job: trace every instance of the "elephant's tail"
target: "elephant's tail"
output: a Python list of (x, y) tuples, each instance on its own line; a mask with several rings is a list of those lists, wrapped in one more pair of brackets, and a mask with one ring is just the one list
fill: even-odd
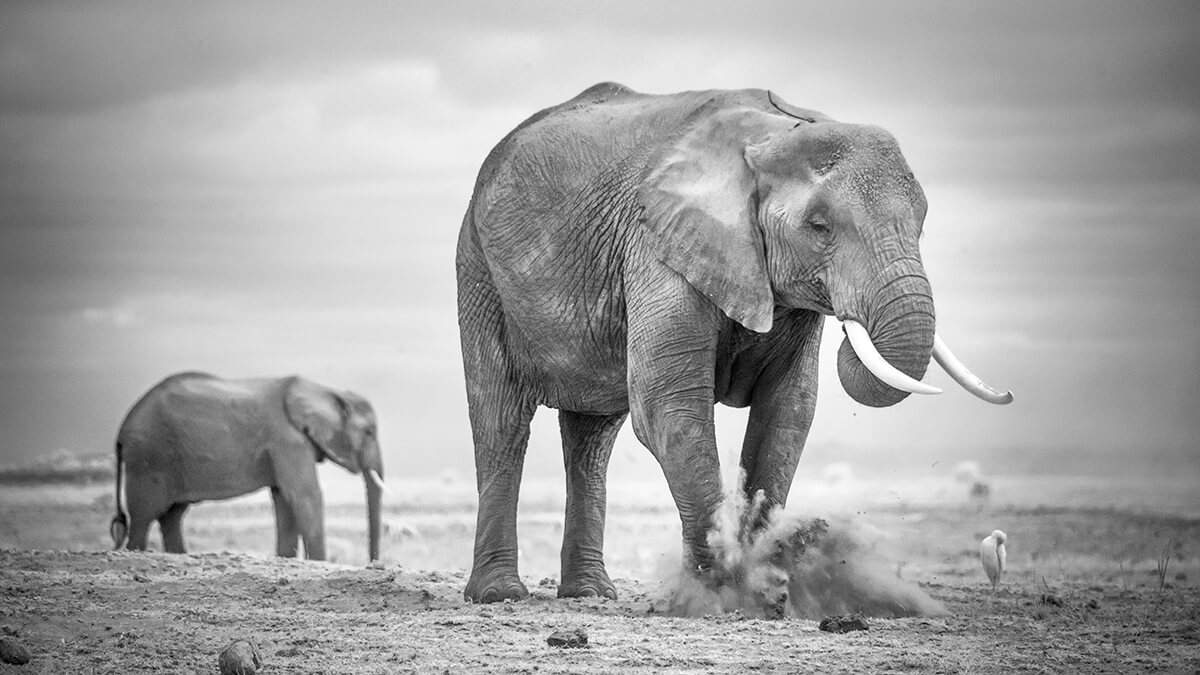
[(110, 524), (110, 532), (114, 545), (114, 550), (118, 550), (124, 545), (128, 532), (128, 518), (123, 509), (122, 494), (123, 461), (121, 442), (116, 443), (116, 470), (115, 493), (115, 505), (116, 513)]

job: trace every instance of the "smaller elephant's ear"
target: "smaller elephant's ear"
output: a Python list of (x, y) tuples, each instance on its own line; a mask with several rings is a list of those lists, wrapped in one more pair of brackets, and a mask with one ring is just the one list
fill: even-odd
[(699, 109), (684, 123), (682, 133), (652, 157), (639, 193), (645, 227), (650, 233), (656, 255), (720, 308), (727, 316), (753, 331), (768, 332), (772, 325), (774, 299), (766, 264), (763, 239), (757, 221), (756, 177), (745, 156), (747, 147), (766, 140), (768, 132), (782, 121), (757, 110), (720, 108), (714, 100)]
[(300, 431), (327, 457), (343, 467), (356, 472), (358, 464), (351, 441), (345, 429), (348, 413), (345, 403), (335, 391), (296, 376), (285, 389), (284, 402), (287, 414), (293, 425)]

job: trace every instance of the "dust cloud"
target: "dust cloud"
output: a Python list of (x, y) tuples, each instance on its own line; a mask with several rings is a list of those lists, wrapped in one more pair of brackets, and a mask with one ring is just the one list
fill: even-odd
[(727, 493), (708, 538), (716, 559), (716, 567), (701, 579), (676, 567), (666, 582), (670, 613), (679, 616), (698, 616), (734, 612), (755, 618), (795, 617), (817, 620), (827, 616), (854, 614), (885, 618), (947, 615), (945, 607), (918, 587), (899, 578), (890, 563), (879, 551), (865, 529), (848, 520), (807, 519), (775, 509), (769, 514), (765, 527), (753, 528), (750, 517), (761, 511), (761, 492), (751, 503), (740, 488)]

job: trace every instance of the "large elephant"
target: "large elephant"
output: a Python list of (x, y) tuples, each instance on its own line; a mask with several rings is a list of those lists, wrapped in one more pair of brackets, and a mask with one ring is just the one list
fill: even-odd
[(763, 89), (648, 95), (606, 82), (527, 119), (493, 149), (480, 170), (457, 244), (459, 320), (479, 495), (474, 563), (464, 596), (485, 603), (528, 596), (518, 574), (515, 516), (529, 422), (538, 404), (558, 408), (568, 489), (558, 596), (616, 595), (602, 559), (606, 469), (615, 435), (630, 412), (635, 434), (659, 461), (680, 515), (687, 562), (702, 577), (715, 563), (706, 539), (722, 494), (712, 411), (715, 402), (751, 409), (741, 456), (747, 494), (764, 493), (760, 526), (770, 506), (784, 505), (813, 416), (817, 392), (817, 356), (824, 314), (842, 320), (848, 337), (838, 355), (841, 384), (855, 400), (869, 406), (890, 406), (913, 392), (938, 392), (920, 381), (932, 355), (966, 388), (997, 404), (1012, 398), (987, 387), (959, 364), (935, 335), (934, 305), (917, 245), (927, 207), (925, 197), (892, 136), (878, 127), (839, 123), (816, 111), (795, 109)]
[[(189, 505), (200, 501), (232, 498), (270, 487), (277, 525), (276, 551), (279, 556), (296, 557), (301, 537), (307, 559), (325, 559), (324, 502), (315, 464), (327, 458), (364, 478), (368, 516), (368, 550), (371, 561), (379, 558), (380, 504), (383, 471), (375, 414), (370, 404), (356, 393), (334, 390), (299, 377), (264, 379), (226, 380), (204, 373), (189, 372), (172, 375), (153, 387), (129, 410), (116, 440), (116, 514), (109, 527), (116, 548), (145, 549), (148, 530), (153, 521), (159, 521), (165, 552), (185, 552), (181, 521)], [(125, 474), (127, 516), (122, 510), (122, 468)]]

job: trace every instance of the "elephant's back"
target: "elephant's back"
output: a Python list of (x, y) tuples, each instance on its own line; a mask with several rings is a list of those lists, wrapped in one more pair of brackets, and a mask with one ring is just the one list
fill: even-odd
[(467, 223), (477, 231), (485, 247), (490, 239), (537, 237), (544, 245), (554, 242), (529, 230), (552, 229), (551, 236), (575, 238), (580, 228), (598, 228), (615, 222), (630, 226), (640, 213), (635, 193), (655, 154), (685, 128), (696, 111), (716, 105), (755, 105), (766, 96), (757, 90), (706, 90), (657, 95), (640, 93), (616, 83), (607, 82), (592, 86), (569, 100), (534, 114), (502, 139), (489, 154), (478, 175)]
[[(463, 229), (477, 243), (494, 279), (504, 294), (507, 276), (517, 286), (534, 278), (556, 288), (585, 281), (580, 269), (612, 272), (634, 233), (640, 210), (635, 193), (651, 153), (668, 138), (692, 107), (678, 95), (660, 96), (641, 94), (616, 84), (606, 83), (592, 87), (570, 100), (537, 113), (517, 127), (492, 150), (481, 171)], [(512, 289), (518, 295), (543, 289)]]
[(149, 390), (129, 411), (119, 431), (117, 441), (121, 448), (123, 457), (132, 468), (150, 461), (169, 461), (166, 456), (179, 454), (179, 449), (194, 443), (196, 439), (205, 439), (220, 445), (225, 439), (242, 432), (233, 421), (238, 420), (262, 419), (261, 382), (253, 380), (237, 381), (224, 379), (203, 372), (186, 372), (169, 376)]
[(198, 371), (186, 371), (169, 375), (147, 390), (131, 407), (124, 418), (118, 436), (119, 444), (126, 435), (158, 410), (162, 399), (183, 388), (189, 387), (194, 382), (204, 382), (217, 380), (217, 377), (209, 373)]
[(498, 142), (488, 154), (477, 177), (476, 194), (480, 187), (491, 182), (497, 170), (502, 167), (515, 145), (520, 145), (527, 136), (538, 133), (537, 126), (548, 118), (552, 120), (563, 112), (580, 106), (601, 104), (616, 99), (622, 100), (646, 96), (618, 83), (604, 82), (588, 88), (568, 101), (540, 110), (524, 120)]

